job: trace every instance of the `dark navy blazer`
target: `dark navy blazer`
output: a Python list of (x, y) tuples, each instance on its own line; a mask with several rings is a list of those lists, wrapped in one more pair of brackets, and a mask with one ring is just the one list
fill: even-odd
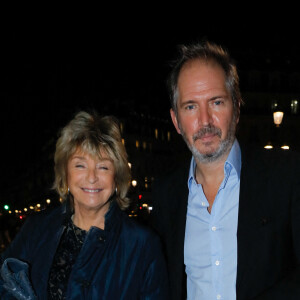
[[(242, 165), (241, 174), (237, 239), (238, 243), (238, 259), (236, 289), (238, 300), (251, 299), (285, 299), (300, 299), (300, 162), (299, 155), (288, 151), (255, 151), (241, 147), (242, 153)], [(171, 299), (176, 300), (186, 299), (186, 276), (184, 266), (184, 241), (188, 194), (187, 182), (190, 160), (189, 158), (185, 163), (175, 170), (155, 181), (153, 187), (153, 207), (151, 223), (161, 237), (164, 247), (170, 281)]]

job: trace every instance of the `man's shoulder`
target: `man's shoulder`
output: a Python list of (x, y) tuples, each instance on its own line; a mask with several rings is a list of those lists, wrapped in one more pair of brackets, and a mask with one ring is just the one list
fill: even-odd
[(258, 167), (267, 167), (272, 169), (279, 168), (284, 168), (282, 169), (289, 168), (300, 167), (300, 153), (296, 151), (291, 150), (275, 149), (267, 150), (263, 148), (256, 146), (243, 146), (242, 144), (241, 148), (242, 162), (242, 166), (248, 165), (253, 168)]
[(154, 188), (163, 184), (164, 185), (173, 184), (174, 180), (176, 182), (183, 182), (181, 181), (187, 182), (188, 178), (189, 169), (191, 160), (191, 157), (184, 157), (171, 166), (163, 172), (158, 175), (154, 180), (153, 184)]

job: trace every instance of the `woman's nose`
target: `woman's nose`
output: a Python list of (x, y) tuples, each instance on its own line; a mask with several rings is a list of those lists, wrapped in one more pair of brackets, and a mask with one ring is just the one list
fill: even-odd
[(98, 177), (96, 171), (97, 170), (91, 169), (88, 171), (88, 181), (91, 183), (95, 183), (98, 179)]

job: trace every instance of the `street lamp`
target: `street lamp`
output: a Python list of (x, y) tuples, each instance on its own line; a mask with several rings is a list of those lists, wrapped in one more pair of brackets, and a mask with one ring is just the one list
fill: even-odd
[(274, 123), (276, 126), (277, 127), (279, 127), (282, 122), (283, 117), (284, 113), (281, 111), (276, 111), (273, 113), (273, 117)]

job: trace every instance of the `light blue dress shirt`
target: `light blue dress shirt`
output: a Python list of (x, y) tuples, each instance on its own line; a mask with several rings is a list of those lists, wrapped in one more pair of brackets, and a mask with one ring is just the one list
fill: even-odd
[(209, 204), (202, 189), (202, 185), (197, 183), (194, 176), (196, 163), (193, 157), (191, 161), (188, 182), (189, 191), (184, 248), (184, 259), (187, 276), (187, 299), (192, 300), (210, 300), (214, 299), (231, 300), (236, 299), (237, 250), (237, 233), (238, 211), (240, 182), (241, 160), (241, 154), (239, 145), (236, 139), (224, 165), (224, 178), (220, 186), (212, 207), (211, 214), (208, 211)]

